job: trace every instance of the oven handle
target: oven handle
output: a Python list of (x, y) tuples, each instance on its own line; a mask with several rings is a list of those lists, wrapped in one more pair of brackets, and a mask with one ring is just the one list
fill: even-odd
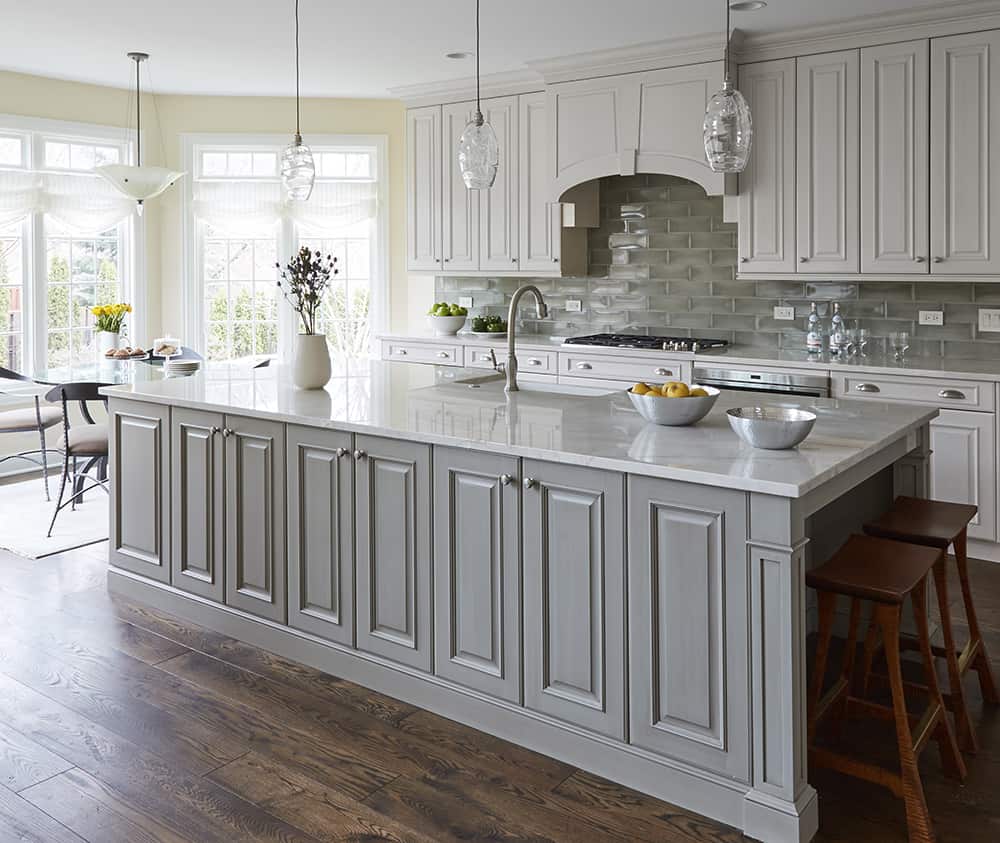
[(763, 383), (764, 382), (751, 383), (740, 381), (733, 382), (713, 379), (696, 379), (699, 385), (711, 386), (720, 389), (726, 389), (735, 391), (756, 392), (794, 396), (821, 398), (829, 398), (829, 391), (818, 388), (787, 386)]

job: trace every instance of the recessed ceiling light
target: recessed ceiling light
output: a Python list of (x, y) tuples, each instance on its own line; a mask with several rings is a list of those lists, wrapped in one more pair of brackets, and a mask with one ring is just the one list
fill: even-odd
[(730, 9), (733, 11), (745, 12), (756, 11), (766, 7), (767, 3), (763, 0), (733, 0), (730, 4)]
[(475, 53), (466, 51), (457, 51), (453, 52), (445, 53), (445, 58), (453, 60), (462, 60), (474, 57)]

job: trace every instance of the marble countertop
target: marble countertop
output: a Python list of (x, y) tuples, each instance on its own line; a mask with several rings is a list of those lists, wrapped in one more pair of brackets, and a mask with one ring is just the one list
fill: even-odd
[(725, 411), (753, 400), (744, 393), (723, 393), (712, 412), (696, 426), (672, 429), (648, 424), (636, 413), (624, 392), (586, 395), (561, 394), (537, 383), (514, 395), (505, 395), (501, 378), (475, 370), (373, 360), (340, 365), (326, 390), (300, 391), (291, 385), (288, 369), (278, 366), (257, 369), (235, 366), (209, 366), (198, 375), (108, 387), (102, 390), (106, 395), (424, 442), (483, 450), (788, 497), (801, 497), (929, 422), (938, 413), (936, 409), (898, 404), (768, 396), (757, 401), (813, 409), (820, 416), (810, 437), (796, 449), (778, 452), (751, 449), (730, 430)]
[[(917, 376), (983, 380), (1000, 382), (1000, 360), (915, 356), (897, 362), (890, 356), (880, 354), (843, 360), (832, 358), (827, 354), (813, 357), (805, 351), (735, 346), (722, 350), (697, 352), (653, 351), (630, 348), (612, 348), (578, 345), (564, 346), (565, 336), (546, 336), (526, 333), (517, 335), (517, 348), (529, 350), (564, 350), (614, 356), (663, 358), (692, 360), (696, 365), (729, 364), (811, 369), (822, 368), (834, 374), (841, 370), (887, 375), (898, 374)], [(483, 345), (506, 349), (508, 338), (494, 339), (475, 336), (467, 333), (441, 337), (428, 334), (381, 334), (379, 339), (398, 341), (456, 343), (463, 345)]]

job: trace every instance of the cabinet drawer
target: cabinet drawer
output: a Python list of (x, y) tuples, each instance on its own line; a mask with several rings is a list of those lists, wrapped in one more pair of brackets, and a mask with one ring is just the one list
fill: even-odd
[(836, 398), (870, 399), (882, 401), (930, 405), (943, 408), (972, 409), (983, 411), (993, 411), (995, 407), (995, 392), (993, 383), (950, 379), (930, 379), (917, 377), (877, 376), (858, 374), (843, 374), (834, 372), (832, 376), (833, 394)]
[(389, 360), (420, 363), (431, 363), (439, 365), (463, 365), (462, 345), (454, 344), (429, 342), (425, 343), (401, 342), (386, 340), (382, 342), (381, 357), (385, 360)]
[[(517, 354), (519, 374), (557, 374), (557, 352), (527, 350), (523, 349)], [(506, 350), (502, 348), (483, 346), (465, 346), (465, 366), (471, 368), (493, 368), (493, 363), (489, 351), (493, 351), (498, 362), (503, 363), (506, 358)]]
[(674, 359), (632, 358), (602, 356), (569, 352), (559, 352), (559, 376), (636, 382), (641, 381), (686, 380), (690, 377), (691, 364)]

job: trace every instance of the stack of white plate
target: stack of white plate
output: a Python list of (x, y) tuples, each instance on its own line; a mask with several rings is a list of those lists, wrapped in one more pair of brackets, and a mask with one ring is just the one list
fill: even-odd
[(200, 368), (200, 361), (195, 359), (169, 359), (164, 362), (164, 373), (168, 376), (180, 376), (192, 374)]

